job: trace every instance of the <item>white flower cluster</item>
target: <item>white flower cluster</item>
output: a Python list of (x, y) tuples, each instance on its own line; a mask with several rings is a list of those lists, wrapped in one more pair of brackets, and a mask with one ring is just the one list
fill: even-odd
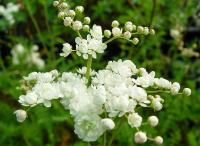
[(14, 65), (17, 65), (23, 62), (24, 63), (28, 65), (34, 65), (40, 69), (42, 69), (44, 67), (45, 63), (40, 56), (39, 51), (38, 53), (39, 47), (37, 45), (33, 45), (30, 49), (31, 50), (27, 50), (27, 48), (25, 48), (22, 44), (19, 44), (15, 45), (13, 49), (11, 51), (12, 57), (12, 61)]
[[(89, 54), (90, 55), (94, 58), (96, 58), (96, 53), (103, 53), (104, 51), (107, 47), (107, 43), (108, 43), (113, 40), (119, 38), (125, 39), (136, 45), (139, 41), (138, 37), (134, 37), (135, 34), (147, 35), (149, 34), (154, 35), (155, 33), (156, 32), (152, 29), (147, 28), (149, 27), (136, 26), (131, 22), (126, 22), (123, 28), (119, 28), (120, 23), (116, 20), (112, 22), (112, 30), (107, 29), (103, 31), (101, 26), (95, 25), (93, 25), (91, 29), (90, 24), (89, 26), (90, 22), (91, 21), (89, 17), (85, 17), (83, 21), (79, 20), (76, 20), (76, 15), (80, 14), (78, 13), (83, 13), (84, 9), (83, 6), (77, 6), (74, 10), (69, 8), (69, 5), (65, 2), (58, 1), (54, 1), (54, 6), (58, 8), (59, 12), (58, 17), (62, 19), (65, 26), (70, 27), (78, 33), (79, 35), (80, 36), (75, 39), (76, 45), (76, 49), (72, 51), (72, 47), (71, 45), (67, 43), (63, 44), (63, 52), (59, 55), (66, 57), (73, 51), (75, 51), (78, 56), (83, 56), (84, 59), (88, 59)], [(89, 33), (88, 34), (86, 39), (82, 38), (80, 31), (82, 30)], [(103, 41), (104, 38), (110, 39), (104, 42)]]
[(15, 22), (15, 18), (14, 20), (13, 13), (14, 13), (19, 11), (19, 5), (16, 4), (16, 5), (10, 2), (10, 4), (9, 2), (5, 8), (3, 5), (0, 5), (0, 15), (1, 15), (7, 20), (10, 25), (14, 24)]
[[(135, 111), (136, 107), (151, 107), (157, 111), (162, 109), (162, 105), (163, 99), (158, 95), (148, 94), (148, 87), (151, 87), (155, 92), (158, 90), (170, 91), (173, 95), (179, 93), (180, 87), (179, 83), (174, 83), (162, 78), (155, 78), (155, 72), (148, 73), (144, 68), (137, 69), (135, 65), (129, 60), (124, 61), (121, 60), (117, 61), (110, 61), (105, 69), (97, 72), (93, 71), (94, 75), (92, 78), (91, 85), (87, 87), (87, 79), (81, 74), (66, 72), (61, 75), (55, 70), (45, 73), (35, 72), (31, 73), (28, 77), (24, 77), (24, 80), (29, 83), (35, 83), (27, 93), (19, 97), (19, 102), (24, 106), (28, 106), (32, 107), (38, 104), (42, 104), (46, 107), (51, 107), (51, 101), (58, 98), (65, 109), (70, 111), (70, 113), (74, 119), (75, 125), (75, 132), (79, 137), (85, 141), (95, 141), (107, 130), (112, 130), (115, 126), (113, 119), (117, 117), (127, 116), (127, 121), (132, 128), (139, 128), (142, 124), (143, 119), (141, 115)], [(147, 139), (146, 134), (140, 132), (135, 134), (135, 141), (138, 143), (146, 142)], [(153, 127), (158, 126), (158, 118), (155, 116), (149, 116), (148, 121), (149, 125)], [(189, 96), (191, 93), (191, 89), (185, 88), (183, 93)], [(18, 116), (26, 116), (23, 112), (23, 114), (16, 112), (18, 119), (24, 119)], [(107, 113), (108, 117), (102, 117), (102, 113)], [(17, 120), (21, 122), (23, 120)]]

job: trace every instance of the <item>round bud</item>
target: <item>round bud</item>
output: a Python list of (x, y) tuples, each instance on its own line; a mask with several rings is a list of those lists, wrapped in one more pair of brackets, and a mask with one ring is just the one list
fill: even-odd
[(91, 20), (90, 17), (85, 17), (84, 20), (84, 24), (90, 24)]
[(27, 115), (26, 111), (22, 110), (17, 110), (13, 113), (17, 115), (16, 116), (18, 122), (22, 122), (26, 119)]
[(59, 5), (59, 1), (53, 1), (53, 6), (56, 7)]
[(106, 30), (104, 31), (104, 35), (106, 38), (110, 38), (111, 34), (111, 31), (110, 30)]
[(133, 26), (132, 22), (126, 22), (125, 25), (125, 30), (127, 31), (131, 31), (129, 32), (133, 31)]
[(128, 117), (128, 124), (133, 128), (137, 128), (141, 126), (142, 122), (142, 117), (137, 113), (131, 113), (133, 114), (129, 114)]
[(134, 32), (137, 28), (136, 25), (133, 25), (133, 30)]
[(74, 10), (69, 10), (67, 13), (67, 15), (71, 17), (75, 17), (76, 14)]
[(66, 26), (70, 26), (73, 21), (71, 17), (65, 17), (64, 20), (64, 25)]
[(125, 31), (127, 32), (123, 32), (125, 33), (123, 34), (126, 39), (130, 39), (132, 35), (131, 34), (129, 31)]
[(119, 26), (119, 22), (116, 20), (115, 19), (112, 23), (112, 27), (118, 27)]
[(84, 11), (84, 7), (82, 6), (77, 6), (75, 9), (76, 12), (81, 13)]
[(62, 18), (63, 19), (65, 15), (65, 13), (61, 11), (61, 12), (58, 13), (58, 18)]
[(158, 125), (159, 121), (157, 117), (155, 116), (150, 116), (148, 119), (148, 124), (149, 122), (150, 126), (154, 127)]
[(82, 29), (82, 23), (79, 21), (74, 21), (72, 27), (75, 31), (78, 31)]
[(170, 91), (173, 95), (177, 95), (179, 92), (180, 88), (180, 84), (176, 82), (174, 82), (171, 86)]
[(120, 37), (122, 34), (122, 30), (120, 28), (116, 27), (115, 26), (112, 30), (112, 33), (114, 37)]
[(149, 35), (155, 35), (155, 30), (154, 29), (150, 29), (149, 33), (151, 34)]
[(135, 133), (135, 138), (134, 139), (136, 143), (141, 144), (146, 142), (147, 140), (147, 138), (146, 133), (145, 133), (141, 131)]
[(183, 94), (187, 96), (190, 96), (191, 94), (191, 89), (188, 88), (184, 88), (183, 90)]
[(160, 136), (158, 136), (154, 138), (155, 143), (158, 145), (162, 145), (163, 143), (163, 138)]
[(163, 106), (160, 102), (160, 101), (155, 98), (152, 100), (152, 105), (155, 111), (160, 111), (163, 107)]
[(144, 35), (148, 35), (149, 33), (149, 28), (148, 27), (144, 27), (143, 32)]
[(90, 30), (90, 26), (88, 25), (84, 25), (83, 27), (83, 31), (88, 32)]
[(134, 37), (132, 41), (134, 45), (137, 45), (139, 43), (139, 39), (135, 37), (135, 39)]
[(68, 8), (68, 4), (65, 2), (64, 1), (61, 5), (61, 7), (65, 9)]
[(137, 27), (137, 32), (139, 33), (143, 33), (144, 27), (140, 26)]
[(113, 120), (109, 118), (104, 118), (106, 119), (102, 119), (101, 122), (105, 130), (110, 130), (114, 129), (115, 125), (115, 124)]

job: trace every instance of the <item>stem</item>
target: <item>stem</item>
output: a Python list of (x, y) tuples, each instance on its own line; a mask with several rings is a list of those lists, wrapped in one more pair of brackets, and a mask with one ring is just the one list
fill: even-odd
[(150, 19), (149, 24), (150, 27), (152, 25), (155, 14), (156, 10), (156, 0), (152, 0), (153, 4), (153, 6)]
[(104, 135), (103, 146), (106, 146), (107, 142), (107, 134), (105, 130)]
[(91, 69), (92, 61), (92, 55), (90, 55), (88, 56), (87, 65), (86, 78), (88, 81), (89, 84), (90, 76)]
[(113, 40), (117, 39), (117, 37), (113, 37), (111, 38), (104, 43), (107, 44), (113, 41)]
[(158, 91), (147, 91), (147, 93), (170, 93), (170, 91), (156, 90)]

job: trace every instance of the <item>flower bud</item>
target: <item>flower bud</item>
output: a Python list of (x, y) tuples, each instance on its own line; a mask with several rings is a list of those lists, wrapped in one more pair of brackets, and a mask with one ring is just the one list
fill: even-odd
[(163, 138), (160, 136), (158, 136), (154, 138), (155, 143), (158, 145), (162, 145), (163, 143)]
[(127, 32), (124, 32), (124, 36), (126, 39), (130, 39), (132, 35), (131, 34), (129, 31), (125, 31)]
[(154, 127), (158, 125), (159, 121), (157, 117), (155, 116), (150, 116), (148, 119), (148, 124), (149, 122), (150, 126)]
[(115, 19), (112, 23), (112, 27), (118, 27), (119, 26), (119, 22), (116, 20)]
[(127, 31), (131, 31), (129, 32), (133, 31), (133, 26), (132, 22), (126, 22), (125, 25), (125, 30)]
[(69, 43), (65, 43), (64, 45), (63, 43), (63, 50), (62, 48), (63, 53), (60, 53), (60, 56), (67, 57), (72, 51), (72, 47)]
[(183, 90), (183, 94), (187, 96), (190, 96), (191, 94), (191, 89), (188, 88), (184, 88)]
[(61, 7), (65, 9), (68, 8), (68, 4), (65, 2), (64, 1), (61, 5)]
[(112, 30), (112, 33), (114, 37), (120, 37), (122, 34), (122, 30), (120, 28), (116, 27), (115, 26)]
[(61, 12), (58, 13), (58, 18), (64, 18), (65, 14), (65, 13), (61, 11)]
[(71, 17), (75, 17), (76, 14), (74, 10), (69, 10), (67, 13), (67, 15)]
[(134, 114), (129, 114), (128, 118), (128, 122), (131, 127), (134, 128), (134, 127), (137, 128), (141, 126), (142, 121), (142, 117), (137, 113), (132, 113)]
[(137, 29), (138, 34), (139, 33), (143, 33), (144, 28), (142, 26), (138, 26)]
[(163, 107), (164, 106), (160, 103), (159, 99), (158, 101), (156, 97), (155, 99), (152, 100), (152, 105), (155, 111), (160, 111)]
[(148, 35), (149, 33), (149, 28), (148, 27), (144, 27), (143, 32), (144, 35)]
[(154, 29), (150, 29), (149, 33), (151, 34), (149, 35), (155, 35), (155, 30)]
[(83, 27), (83, 31), (88, 32), (90, 30), (90, 26), (88, 25), (84, 25)]
[(16, 116), (18, 122), (22, 122), (26, 119), (27, 115), (26, 111), (22, 110), (17, 110), (13, 113), (17, 115)]
[(135, 39), (134, 37), (132, 41), (134, 45), (137, 45), (139, 43), (139, 39), (135, 37)]
[(65, 17), (64, 20), (64, 25), (66, 26), (70, 26), (73, 21), (71, 17)]
[(104, 35), (106, 38), (110, 38), (111, 34), (111, 31), (110, 30), (106, 30), (104, 31)]
[(75, 11), (79, 13), (83, 13), (84, 9), (84, 7), (82, 6), (77, 6), (75, 9)]
[(85, 17), (84, 20), (84, 24), (90, 24), (91, 20), (90, 17)]
[(110, 130), (114, 129), (115, 125), (114, 121), (112, 119), (106, 118), (104, 119), (102, 119), (101, 122), (103, 126), (105, 129), (106, 130)]
[(147, 140), (147, 138), (146, 133), (145, 133), (141, 131), (135, 133), (135, 138), (134, 139), (136, 143), (141, 144), (146, 142)]
[(83, 27), (81, 22), (79, 21), (74, 21), (72, 27), (75, 31), (78, 31), (82, 29), (82, 27)]
[(170, 91), (173, 95), (177, 95), (179, 92), (180, 88), (180, 84), (176, 82), (174, 82), (171, 86)]
[(53, 1), (53, 6), (56, 7), (59, 5), (59, 1)]

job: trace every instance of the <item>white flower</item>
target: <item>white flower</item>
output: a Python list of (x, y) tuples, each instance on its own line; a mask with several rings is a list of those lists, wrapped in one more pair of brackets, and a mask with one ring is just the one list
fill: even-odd
[(29, 92), (25, 95), (21, 95), (19, 98), (19, 103), (20, 103), (25, 106), (33, 106), (37, 104), (37, 100), (38, 98), (37, 94), (36, 94), (33, 92)]
[(97, 115), (90, 115), (92, 114), (88, 115), (87, 114), (85, 115), (81, 115), (76, 117), (75, 119), (75, 123), (74, 128), (75, 128), (74, 132), (79, 136), (79, 138), (83, 139), (85, 141), (92, 142), (90, 141), (95, 141), (103, 134), (104, 130), (101, 122), (101, 118)]
[(72, 25), (72, 28), (76, 31), (77, 31), (81, 30), (83, 26), (81, 21), (74, 21)]
[[(84, 66), (84, 67), (78, 69), (77, 72), (80, 74), (85, 75), (87, 70), (87, 67)], [(96, 73), (94, 70), (90, 69), (90, 76), (94, 76)]]
[(153, 105), (154, 110), (159, 111), (163, 108), (163, 106), (161, 102), (163, 100), (160, 98), (153, 98), (152, 103), (152, 107)]
[(171, 82), (163, 78), (155, 78), (154, 81), (155, 85), (160, 88), (167, 89), (171, 89)]
[(190, 96), (191, 94), (191, 89), (188, 88), (184, 88), (183, 90), (183, 94), (187, 96)]
[(64, 20), (64, 25), (66, 26), (70, 26), (71, 25), (73, 21), (71, 17), (65, 17)]
[(65, 43), (64, 45), (63, 43), (63, 50), (62, 48), (63, 53), (60, 53), (60, 56), (67, 57), (72, 51), (72, 47), (69, 43)]
[(135, 133), (135, 138), (134, 139), (136, 143), (141, 144), (146, 142), (147, 140), (147, 138), (146, 133), (145, 133), (141, 131)]
[(102, 124), (105, 129), (106, 130), (110, 130), (114, 129), (115, 125), (114, 121), (112, 119), (108, 118), (105, 118), (101, 120)]
[(120, 37), (122, 34), (122, 29), (118, 28), (119, 27), (115, 27), (113, 28), (112, 29), (112, 33), (114, 37)]
[(22, 122), (26, 119), (27, 115), (26, 111), (22, 110), (17, 110), (13, 113), (17, 115), (16, 116), (18, 122)]
[(163, 143), (163, 138), (160, 136), (158, 136), (154, 138), (155, 143), (158, 145), (162, 145)]
[(129, 114), (128, 117), (128, 121), (129, 125), (133, 128), (137, 128), (141, 126), (142, 122), (142, 117), (137, 113), (131, 113), (133, 114)]
[(103, 37), (102, 30), (101, 26), (95, 25), (93, 25), (92, 29), (90, 31), (91, 36), (96, 39), (98, 40), (102, 40)]
[(154, 82), (155, 72), (153, 71), (148, 74), (147, 72), (142, 74), (142, 76), (137, 78), (135, 81), (136, 84), (141, 86), (145, 88), (150, 87), (148, 86), (153, 86)]
[(125, 30), (127, 31), (131, 31), (129, 32), (133, 31), (134, 28), (132, 22), (126, 22), (125, 25)]
[(148, 119), (148, 124), (149, 122), (150, 126), (154, 127), (157, 126), (159, 121), (157, 117), (155, 116), (150, 116)]

